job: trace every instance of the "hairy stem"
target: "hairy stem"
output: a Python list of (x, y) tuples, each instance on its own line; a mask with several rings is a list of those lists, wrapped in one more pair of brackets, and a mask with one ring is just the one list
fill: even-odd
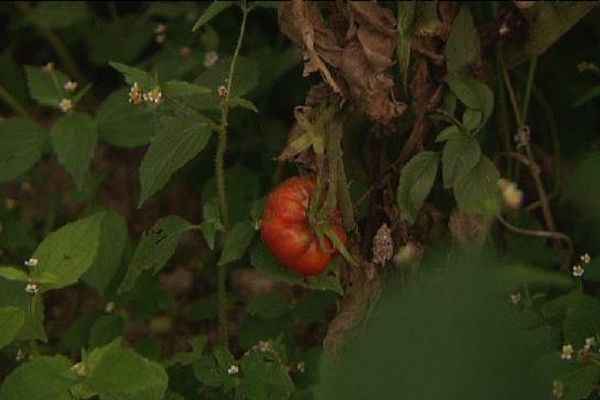
[[(218, 142), (215, 160), (217, 188), (222, 221), (226, 237), (229, 229), (229, 220), (224, 165), (224, 160), (227, 148), (227, 134), (229, 105), (232, 86), (234, 79), (236, 64), (243, 40), (246, 24), (248, 14), (251, 9), (242, 4), (242, 10), (243, 16), (238, 39), (231, 63), (228, 76), (226, 89), (221, 101), (221, 118), (218, 133)], [(218, 299), (218, 314), (220, 341), (223, 345), (228, 346), (227, 301), (226, 285), (227, 273), (227, 264), (218, 265), (217, 281)]]
[(16, 113), (16, 114), (26, 118), (31, 118), (31, 117), (24, 107), (7, 91), (0, 84), (0, 99)]

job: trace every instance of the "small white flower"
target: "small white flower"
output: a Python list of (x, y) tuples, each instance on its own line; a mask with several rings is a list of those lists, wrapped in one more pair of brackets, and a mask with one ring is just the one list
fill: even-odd
[(129, 94), (129, 102), (133, 104), (138, 104), (142, 102), (143, 100), (142, 91), (141, 91), (137, 82), (134, 82), (134, 83), (130, 89)]
[(166, 25), (161, 23), (158, 23), (155, 28), (155, 32), (157, 35), (166, 33), (167, 29)]
[(143, 95), (143, 99), (148, 102), (157, 104), (158, 103), (162, 100), (163, 96), (160, 87), (156, 86), (155, 88), (148, 92)]
[(553, 381), (553, 389), (552, 393), (555, 398), (562, 398), (564, 393), (564, 384), (563, 386), (562, 382), (558, 381), (554, 380), (556, 381)]
[(24, 353), (23, 352), (21, 348), (19, 348), (16, 355), (15, 359), (18, 363), (26, 358)]
[(85, 376), (87, 371), (86, 370), (85, 365), (81, 362), (74, 364), (71, 368), (71, 370), (75, 372), (78, 376)]
[(566, 360), (571, 360), (574, 352), (572, 345), (568, 344), (564, 345), (563, 345), (561, 353), (561, 359)]
[(105, 306), (105, 308), (104, 308), (106, 313), (111, 313), (115, 310), (116, 306), (114, 302), (110, 301), (112, 302), (108, 302)]
[(64, 98), (59, 102), (58, 107), (61, 111), (65, 113), (73, 109), (73, 103), (71, 99)]
[(585, 270), (582, 266), (578, 265), (574, 265), (572, 268), (572, 275), (575, 277), (580, 277), (584, 274)]
[(32, 267), (36, 267), (38, 264), (38, 259), (32, 258), (30, 258), (24, 261), (24, 265), (31, 268)]
[(596, 347), (597, 343), (594, 337), (589, 337), (585, 339), (585, 343), (584, 347), (586, 350), (590, 350), (591, 348)]
[(510, 301), (514, 306), (518, 305), (521, 300), (521, 294), (520, 292), (517, 292), (510, 294)]
[(74, 81), (69, 81), (65, 83), (64, 88), (67, 92), (73, 92), (77, 89), (78, 83)]
[(46, 72), (53, 72), (54, 70), (54, 63), (52, 62), (48, 62), (43, 68), (42, 66), (42, 70)]
[(15, 208), (16, 206), (16, 202), (15, 200), (10, 198), (6, 198), (5, 201), (5, 207), (9, 210), (11, 210)]
[(31, 294), (35, 294), (39, 290), (39, 286), (36, 283), (30, 282), (26, 285), (25, 290), (26, 292)]
[(265, 341), (259, 340), (258, 344), (257, 345), (257, 349), (261, 352), (272, 352), (273, 350), (271, 343), (269, 341)]
[(221, 99), (222, 100), (224, 100), (226, 98), (228, 91), (227, 92), (227, 87), (223, 85), (222, 85), (218, 87), (218, 94)]
[(228, 375), (235, 375), (239, 373), (239, 367), (236, 365), (234, 364), (230, 366), (227, 371)]
[(205, 54), (204, 61), (203, 63), (204, 67), (209, 68), (215, 65), (219, 59), (219, 58), (218, 54), (214, 51), (210, 51)]
[(305, 363), (302, 361), (301, 361), (297, 363), (297, 370), (302, 373), (305, 372), (306, 368)]
[(589, 254), (587, 253), (584, 254), (580, 256), (580, 260), (585, 264), (589, 264), (591, 262), (591, 258)]
[(166, 35), (164, 34), (159, 34), (161, 35), (157, 35), (155, 39), (158, 44), (161, 44), (165, 42), (166, 40)]

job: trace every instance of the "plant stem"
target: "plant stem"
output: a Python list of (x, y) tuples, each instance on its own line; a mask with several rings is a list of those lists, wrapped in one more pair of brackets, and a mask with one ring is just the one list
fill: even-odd
[(529, 68), (523, 105), (522, 113), (522, 117), (525, 122), (527, 119), (528, 111), (532, 90), (535, 75), (537, 64), (537, 57), (534, 57), (531, 61)]
[[(236, 63), (238, 58), (244, 36), (247, 18), (251, 8), (241, 5), (243, 16), (238, 39), (231, 63), (228, 76), (226, 90), (221, 102), (221, 118), (218, 130), (218, 141), (215, 159), (217, 189), (222, 222), (224, 227), (224, 236), (226, 237), (229, 227), (229, 219), (224, 166), (224, 162), (227, 146), (227, 133), (229, 104)], [(217, 281), (218, 299), (218, 315), (220, 340), (223, 345), (228, 346), (227, 305), (226, 289), (227, 269), (227, 264), (218, 265)]]
[(24, 107), (7, 91), (0, 85), (0, 99), (7, 105), (17, 114), (23, 117), (27, 118), (31, 118), (31, 117)]

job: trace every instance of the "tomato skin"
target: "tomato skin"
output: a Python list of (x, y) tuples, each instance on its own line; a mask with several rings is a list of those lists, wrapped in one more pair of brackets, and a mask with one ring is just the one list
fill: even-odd
[[(289, 268), (304, 275), (316, 275), (324, 271), (335, 254), (333, 243), (325, 237), (326, 248), (332, 250), (328, 252), (322, 252), (317, 238), (308, 221), (308, 212), (310, 201), (316, 190), (316, 184), (312, 179), (297, 177), (293, 177), (283, 182), (267, 199), (261, 227), (261, 237), (263, 241), (270, 249), (279, 261)], [(339, 212), (336, 208), (334, 212), (335, 225), (331, 227), (342, 243), (346, 243), (347, 237), (339, 221)]]

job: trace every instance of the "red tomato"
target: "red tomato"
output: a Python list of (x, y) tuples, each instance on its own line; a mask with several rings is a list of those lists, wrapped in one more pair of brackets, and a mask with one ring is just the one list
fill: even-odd
[[(280, 262), (287, 267), (304, 275), (317, 275), (326, 269), (335, 253), (333, 243), (325, 237), (325, 245), (332, 251), (326, 252), (322, 251), (315, 233), (308, 221), (308, 212), (310, 201), (316, 190), (316, 184), (312, 179), (293, 177), (282, 183), (267, 199), (261, 227), (261, 237)], [(347, 237), (340, 223), (339, 210), (335, 209), (335, 213), (333, 230), (343, 244), (346, 244)]]

